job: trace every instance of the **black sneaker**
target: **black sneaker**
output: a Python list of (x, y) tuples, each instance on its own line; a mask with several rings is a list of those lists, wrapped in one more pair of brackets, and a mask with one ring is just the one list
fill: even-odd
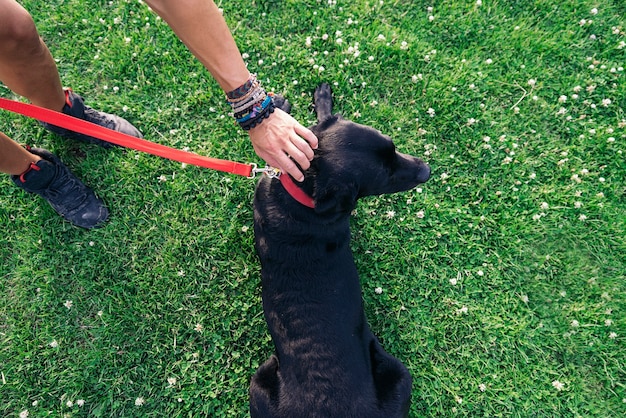
[(37, 148), (30, 148), (30, 152), (43, 158), (36, 163), (32, 163), (29, 169), (24, 174), (11, 176), (14, 183), (28, 192), (36, 194), (46, 199), (56, 212), (68, 221), (77, 226), (89, 229), (99, 227), (107, 220), (109, 213), (103, 202), (97, 197), (93, 191), (83, 183), (53, 154), (46, 150)]
[[(139, 130), (124, 118), (111, 114), (95, 110), (85, 105), (83, 98), (69, 89), (65, 89), (66, 101), (61, 113), (91, 122), (109, 129), (133, 136), (139, 138), (144, 138)], [(96, 144), (106, 148), (112, 148), (114, 144), (86, 135), (43, 122), (43, 126), (50, 131), (67, 138), (78, 140), (84, 142)]]

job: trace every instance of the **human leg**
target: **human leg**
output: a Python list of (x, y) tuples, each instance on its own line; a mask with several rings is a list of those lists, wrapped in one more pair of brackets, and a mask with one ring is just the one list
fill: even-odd
[(33, 104), (60, 112), (65, 103), (65, 96), (55, 62), (47, 47), (39, 36), (33, 20), (29, 13), (14, 0), (0, 0), (0, 80), (14, 92), (29, 99)]
[[(33, 104), (70, 115), (135, 137), (143, 136), (131, 123), (119, 116), (95, 110), (83, 104), (83, 98), (69, 90), (63, 89), (55, 62), (47, 47), (39, 35), (31, 15), (14, 0), (0, 0), (0, 80), (14, 92), (30, 100)], [(43, 124), (45, 128), (62, 136), (86, 142), (94, 143), (107, 147), (112, 145), (92, 137), (80, 134), (48, 124)]]
[(27, 150), (1, 132), (0, 133), (0, 172), (12, 175), (19, 175), (26, 171), (30, 166), (31, 163), (35, 163), (41, 159), (40, 157), (27, 151)]

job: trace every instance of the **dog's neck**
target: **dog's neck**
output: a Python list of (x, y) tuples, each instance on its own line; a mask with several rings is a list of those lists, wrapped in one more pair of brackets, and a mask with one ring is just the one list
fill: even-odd
[(314, 208), (315, 206), (313, 198), (302, 189), (294, 183), (293, 179), (289, 175), (285, 173), (280, 176), (280, 180), (282, 185), (292, 198), (301, 204), (309, 208)]

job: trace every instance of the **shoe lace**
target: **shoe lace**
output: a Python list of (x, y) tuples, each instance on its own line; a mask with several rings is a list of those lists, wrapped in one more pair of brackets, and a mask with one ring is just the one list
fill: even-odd
[(88, 195), (85, 190), (85, 186), (76, 178), (70, 175), (64, 170), (58, 170), (57, 175), (53, 181), (48, 187), (43, 194), (53, 206), (65, 209), (65, 212), (72, 213), (80, 209), (87, 199)]

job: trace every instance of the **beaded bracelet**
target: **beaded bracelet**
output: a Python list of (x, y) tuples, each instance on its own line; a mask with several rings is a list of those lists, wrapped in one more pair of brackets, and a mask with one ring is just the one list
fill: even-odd
[(233, 114), (238, 124), (245, 130), (250, 130), (259, 124), (273, 113), (275, 109), (273, 101), (273, 94), (265, 92), (254, 74), (251, 74), (247, 82), (236, 89), (226, 93), (227, 100), (233, 110)]

